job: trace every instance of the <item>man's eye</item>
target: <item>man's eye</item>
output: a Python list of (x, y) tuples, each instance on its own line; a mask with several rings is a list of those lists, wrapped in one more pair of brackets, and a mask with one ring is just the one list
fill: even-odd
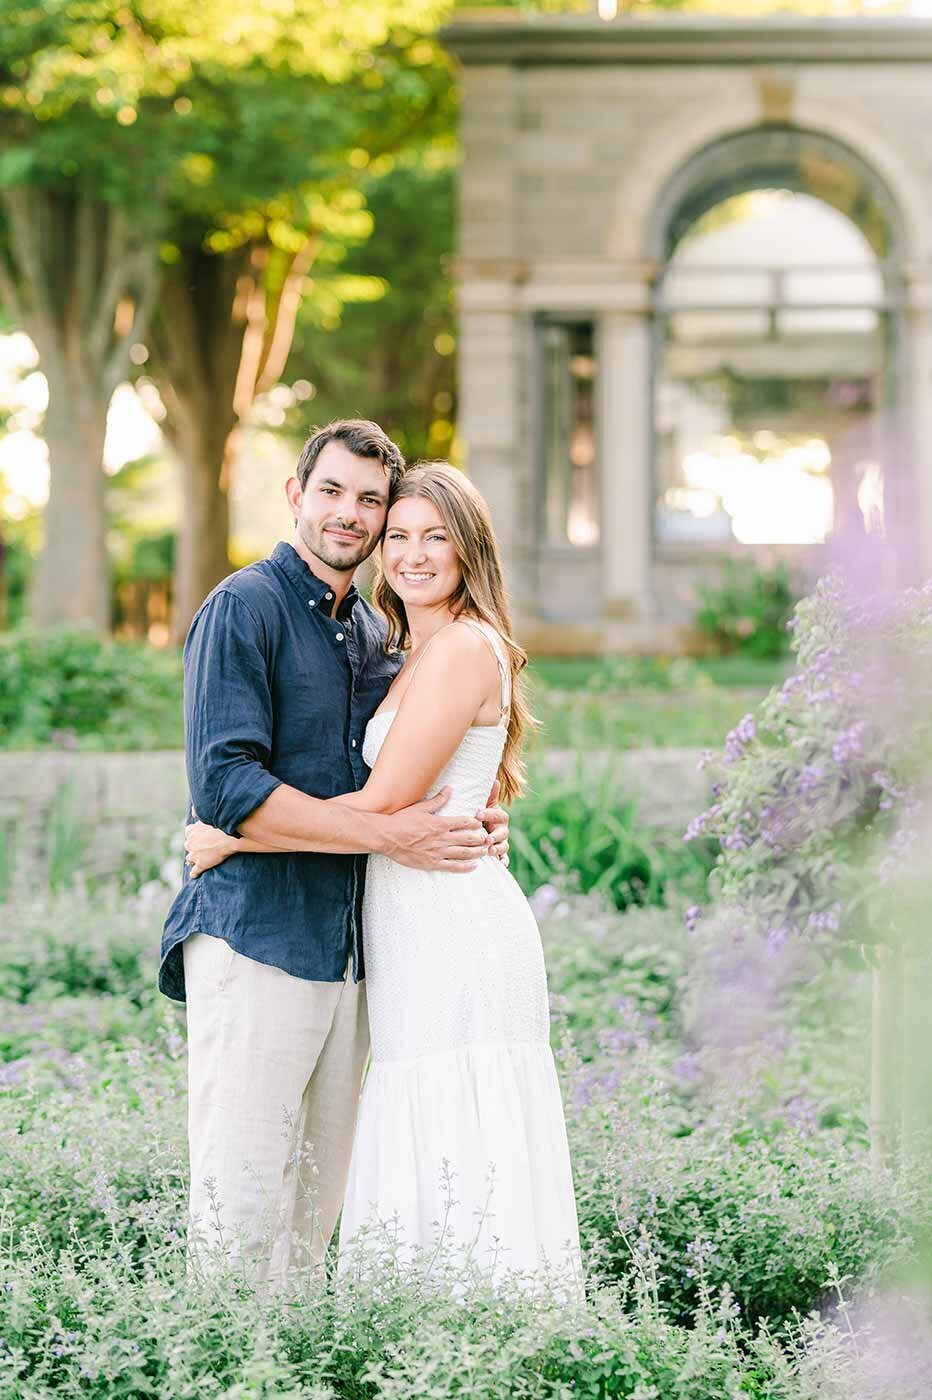
[(334, 488), (321, 488), (323, 494), (328, 494), (333, 495), (338, 494)]

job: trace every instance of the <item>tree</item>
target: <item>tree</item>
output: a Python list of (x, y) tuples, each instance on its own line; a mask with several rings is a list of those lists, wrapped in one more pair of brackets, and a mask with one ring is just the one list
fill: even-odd
[[(313, 381), (314, 395), (300, 408), (301, 429), (344, 413), (358, 413), (378, 419), (409, 458), (448, 455), (453, 434), (455, 319), (449, 261), (452, 253), (454, 221), (453, 174), (455, 147), (447, 146), (439, 142), (425, 156), (397, 161), (389, 172), (364, 182), (363, 191), (376, 228), (372, 239), (347, 249), (333, 279), (342, 295), (322, 305), (320, 297), (310, 297), (302, 308), (286, 378), (306, 377)], [(343, 290), (344, 280), (355, 279)]]
[(314, 274), (343, 244), (367, 238), (373, 226), (359, 187), (367, 172), (399, 147), (428, 139), (438, 124), (448, 123), (449, 78), (428, 35), (445, 7), (424, 0), (365, 5), (364, 45), (353, 23), (353, 6), (340, 8), (343, 31), (334, 33), (332, 55), (317, 42), (318, 73), (289, 69), (295, 38), (292, 24), (280, 60), (244, 71), (223, 105), (191, 89), (192, 113), (201, 112), (198, 177), (176, 209), (177, 235), (153, 338), (153, 371), (169, 413), (164, 427), (184, 460), (187, 497), (180, 531), (173, 630), (179, 640), (205, 593), (227, 572), (227, 491), (242, 426), (257, 395), (275, 384), (285, 368), (302, 299), (314, 289)]
[(413, 136), (436, 100), (433, 45), (422, 40), (446, 10), (440, 0), (283, 0), (273, 7), (239, 0), (204, 0), (195, 8), (178, 0), (99, 0), (22, 8), (16, 0), (0, 0), (0, 298), (36, 342), (51, 389), (47, 431), (53, 480), (34, 612), (39, 621), (86, 618), (102, 626), (107, 619), (101, 459), (109, 396), (138, 354), (159, 292), (156, 374), (166, 393), (169, 435), (182, 453), (190, 485), (179, 551), (179, 632), (204, 591), (226, 568), (225, 470), (235, 429), (255, 395), (285, 363), (296, 308), (316, 249), (352, 209), (352, 184), (374, 153)]

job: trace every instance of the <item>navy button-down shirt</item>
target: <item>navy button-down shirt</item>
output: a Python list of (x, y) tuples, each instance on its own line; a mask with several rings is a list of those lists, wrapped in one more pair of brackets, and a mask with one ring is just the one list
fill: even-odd
[[(332, 588), (313, 574), (290, 544), (279, 543), (269, 558), (232, 574), (211, 593), (194, 618), (184, 649), (186, 766), (193, 809), (201, 820), (234, 835), (239, 825), (282, 782), (322, 799), (361, 788), (369, 775), (362, 756), (364, 731), (402, 663), (400, 657), (385, 654), (385, 624), (352, 587), (334, 617)], [(343, 981), (351, 951), (356, 982), (364, 976), (360, 922), (366, 856), (298, 853), (234, 855), (193, 880), (185, 869), (183, 884), (169, 912), (163, 931), (159, 986), (168, 997), (185, 1001), (182, 941), (198, 931), (221, 937), (238, 952), (307, 980)]]

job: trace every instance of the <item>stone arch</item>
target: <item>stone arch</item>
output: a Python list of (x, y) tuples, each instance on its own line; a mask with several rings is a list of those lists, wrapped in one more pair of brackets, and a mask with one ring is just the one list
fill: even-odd
[[(876, 258), (885, 291), (884, 333), (887, 349), (879, 405), (886, 462), (894, 469), (886, 481), (887, 522), (902, 533), (916, 506), (916, 483), (909, 445), (911, 424), (909, 348), (904, 315), (910, 250), (915, 249), (914, 224), (887, 179), (853, 145), (822, 129), (774, 121), (728, 131), (692, 150), (658, 187), (643, 224), (645, 265), (650, 269), (648, 299), (655, 310), (663, 306), (660, 291), (665, 273), (683, 236), (705, 213), (735, 195), (758, 189), (777, 188), (808, 195), (837, 210), (859, 229)], [(654, 336), (651, 349), (649, 398), (655, 399), (660, 358), (659, 340)], [(657, 461), (652, 448), (650, 465), (652, 480)]]
[(732, 195), (757, 188), (780, 187), (815, 196), (844, 214), (861, 229), (881, 264), (902, 264), (907, 237), (900, 206), (885, 180), (855, 150), (832, 135), (787, 124), (764, 124), (722, 135), (693, 152), (666, 181), (655, 198), (644, 229), (648, 259), (660, 265), (666, 264), (683, 234), (702, 214)]

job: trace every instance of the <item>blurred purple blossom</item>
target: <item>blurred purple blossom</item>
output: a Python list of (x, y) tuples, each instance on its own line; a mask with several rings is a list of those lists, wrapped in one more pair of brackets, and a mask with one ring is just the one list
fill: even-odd
[(844, 729), (835, 740), (832, 746), (832, 757), (837, 764), (843, 766), (862, 753), (862, 742), (866, 726), (865, 721), (858, 721)]
[(752, 742), (756, 735), (756, 725), (754, 715), (749, 712), (741, 719), (736, 727), (730, 731), (726, 738), (725, 747), (725, 763), (732, 763), (741, 757), (748, 745)]

